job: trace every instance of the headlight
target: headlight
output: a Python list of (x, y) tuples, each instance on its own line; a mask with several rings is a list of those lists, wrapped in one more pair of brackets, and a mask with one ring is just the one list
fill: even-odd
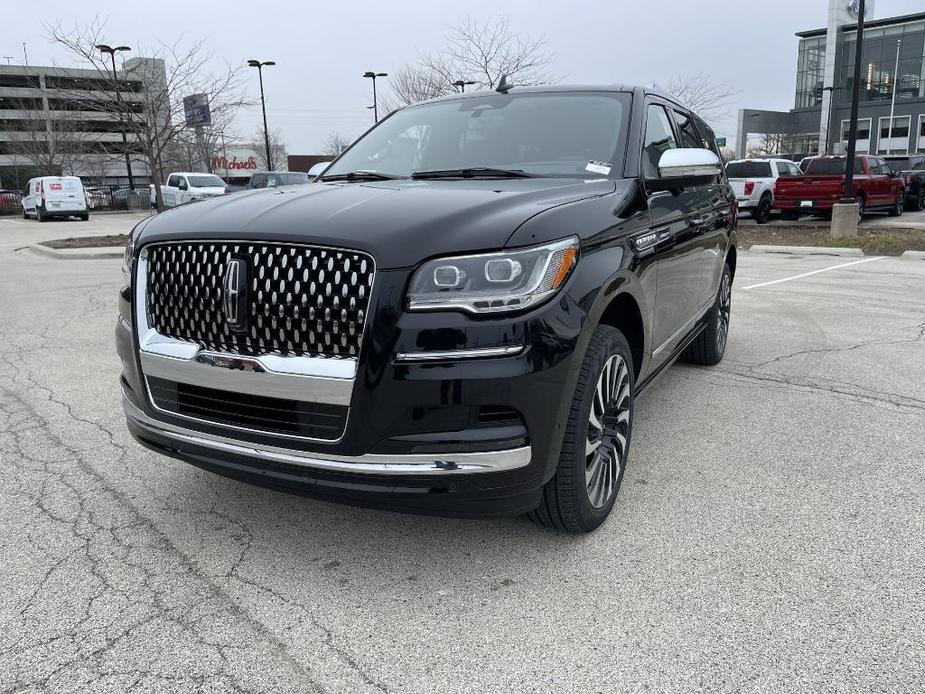
[(565, 282), (577, 260), (579, 244), (576, 236), (553, 243), (529, 248), (485, 254), (444, 258), (427, 261), (414, 274), (409, 291), (408, 306), (410, 310), (461, 310), (476, 314), (514, 311), (538, 304), (554, 295)]
[(136, 235), (136, 229), (133, 229), (130, 233), (127, 240), (123, 258), (122, 268), (123, 280), (126, 287), (131, 287), (131, 279), (133, 267)]

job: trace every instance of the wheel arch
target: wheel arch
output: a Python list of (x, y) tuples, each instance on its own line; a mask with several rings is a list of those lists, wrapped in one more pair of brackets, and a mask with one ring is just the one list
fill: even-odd
[(610, 326), (621, 331), (629, 344), (631, 350), (635, 375), (637, 380), (641, 372), (645, 350), (645, 329), (641, 309), (635, 297), (630, 292), (622, 291), (612, 297), (604, 309), (599, 319), (598, 324)]

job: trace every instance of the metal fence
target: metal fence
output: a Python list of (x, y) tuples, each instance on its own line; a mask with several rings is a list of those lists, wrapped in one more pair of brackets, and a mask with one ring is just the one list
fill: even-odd
[[(90, 211), (131, 210), (146, 210), (152, 207), (150, 187), (146, 184), (139, 184), (133, 192), (126, 185), (94, 186), (84, 186), (84, 192)], [(20, 191), (5, 189), (0, 189), (0, 215), (22, 215), (21, 201), (22, 195)]]

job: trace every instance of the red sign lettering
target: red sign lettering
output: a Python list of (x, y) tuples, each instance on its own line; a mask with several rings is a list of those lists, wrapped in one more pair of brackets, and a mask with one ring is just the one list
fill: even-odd
[(256, 170), (258, 167), (256, 158), (252, 155), (245, 160), (240, 160), (235, 156), (228, 158), (224, 156), (218, 156), (213, 159), (213, 171), (219, 169), (227, 171), (234, 170)]

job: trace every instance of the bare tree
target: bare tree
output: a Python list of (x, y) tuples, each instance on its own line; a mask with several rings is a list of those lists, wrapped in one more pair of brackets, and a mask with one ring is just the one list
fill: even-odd
[[(283, 142), (279, 130), (269, 130), (269, 136), (270, 152), (275, 170), (285, 170), (288, 168), (287, 163), (287, 157), (288, 153), (286, 145)], [(257, 161), (259, 169), (270, 170), (270, 162), (267, 161), (266, 149), (263, 129), (259, 127), (254, 136), (255, 148), (257, 155)]]
[(340, 132), (332, 130), (322, 143), (322, 153), (334, 157), (338, 156), (352, 144), (353, 140)]
[(477, 88), (494, 89), (505, 75), (511, 84), (532, 85), (557, 81), (548, 70), (554, 58), (548, 51), (548, 42), (544, 36), (534, 37), (519, 33), (512, 28), (510, 20), (503, 16), (479, 21), (471, 17), (451, 28), (444, 51), (422, 55), (417, 62), (399, 67), (390, 78), (391, 95), (382, 101), (387, 106), (403, 106), (418, 101), (451, 93), (455, 90), (454, 82), (461, 80), (472, 80)]
[[(129, 150), (144, 161), (155, 186), (158, 209), (164, 209), (161, 192), (162, 162), (168, 150), (186, 128), (183, 97), (193, 94), (208, 94), (212, 118), (224, 118), (248, 103), (244, 96), (240, 69), (227, 65), (218, 73), (208, 70), (213, 58), (202, 42), (186, 44), (179, 40), (171, 44), (164, 43), (136, 49), (147, 58), (126, 61), (121, 77), (114, 78), (108, 60), (94, 47), (103, 42), (104, 23), (98, 17), (86, 25), (67, 30), (58, 25), (45, 27), (50, 39), (64, 47), (71, 55), (95, 69), (104, 88), (73, 97), (91, 101), (93, 110), (105, 111), (116, 117), (130, 135)], [(142, 86), (128, 91), (123, 99), (120, 94), (128, 87), (128, 79)]]
[(696, 73), (691, 75), (675, 76), (664, 89), (685, 106), (712, 125), (728, 116), (732, 101), (738, 96), (739, 92), (726, 83), (715, 82), (710, 76), (703, 73)]

